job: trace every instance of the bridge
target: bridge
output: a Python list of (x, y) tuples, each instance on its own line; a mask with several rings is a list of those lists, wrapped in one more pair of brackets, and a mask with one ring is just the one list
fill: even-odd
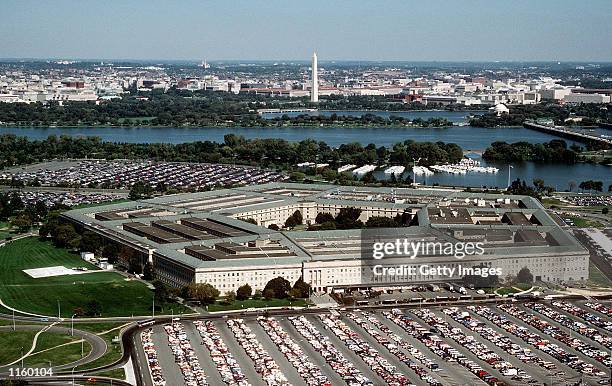
[(595, 142), (609, 146), (612, 145), (612, 137), (604, 135), (592, 133), (587, 133), (561, 126), (549, 126), (535, 123), (533, 122), (527, 121), (522, 125), (526, 128), (535, 130), (582, 142)]
[(260, 115), (268, 113), (292, 113), (311, 112), (315, 112), (319, 110), (312, 108), (291, 108), (285, 109), (273, 108), (271, 109), (258, 109), (257, 112)]

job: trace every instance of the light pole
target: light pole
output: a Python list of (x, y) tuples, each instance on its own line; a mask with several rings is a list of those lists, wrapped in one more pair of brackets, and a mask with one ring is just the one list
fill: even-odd
[(72, 385), (75, 385), (75, 380), (74, 373), (77, 366), (78, 368), (78, 365), (75, 365), (72, 369)]
[(508, 180), (507, 187), (509, 188), (511, 185), (511, 170), (513, 167), (512, 165), (508, 165)]
[(74, 317), (78, 314), (73, 314), (71, 317), (71, 336), (74, 336)]
[(417, 159), (413, 158), (413, 185), (417, 186), (416, 185), (416, 176), (415, 169), (416, 165), (421, 159), (421, 157), (420, 157)]
[(58, 319), (61, 319), (61, 310), (60, 301), (61, 300), (57, 299), (58, 311)]

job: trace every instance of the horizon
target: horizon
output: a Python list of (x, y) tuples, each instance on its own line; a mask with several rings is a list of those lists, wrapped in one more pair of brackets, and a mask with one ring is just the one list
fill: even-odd
[[(169, 58), (117, 58), (91, 57), (87, 58), (58, 56), (54, 57), (0, 57), (0, 62), (37, 62), (60, 61), (64, 60), (69, 61), (75, 61), (83, 63), (93, 63), (101, 61), (124, 63), (155, 62), (153, 63), (198, 63), (205, 61), (209, 64), (217, 63), (221, 64), (230, 63), (265, 63), (290, 65), (291, 64), (310, 64), (312, 58), (306, 59), (251, 59), (247, 58), (243, 59), (218, 59), (196, 58), (175, 59)], [(417, 64), (421, 63), (450, 64), (462, 63), (475, 64), (530, 64), (534, 63), (543, 64), (556, 64), (560, 65), (567, 64), (612, 64), (612, 59), (602, 60), (442, 60), (386, 60), (364, 59), (320, 59), (318, 56), (318, 62), (331, 64), (338, 63), (384, 63)]]

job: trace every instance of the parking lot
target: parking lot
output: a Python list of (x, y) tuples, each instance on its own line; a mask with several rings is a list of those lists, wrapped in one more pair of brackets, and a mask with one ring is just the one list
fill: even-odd
[(611, 357), (612, 303), (597, 301), (572, 302), (556, 300), (543, 302), (483, 303), (476, 305), (418, 307), (402, 309), (334, 311), (294, 316), (260, 316), (248, 315), (211, 320), (187, 321), (176, 320), (172, 323), (144, 329), (140, 334), (141, 342), (136, 348), (149, 362), (141, 364), (145, 385), (360, 385), (552, 385), (570, 385), (582, 380), (587, 384), (609, 384)]
[(63, 186), (114, 189), (129, 189), (134, 183), (141, 181), (157, 188), (162, 186), (183, 189), (197, 190), (208, 187), (219, 186), (229, 186), (239, 184), (248, 185), (262, 183), (282, 181), (287, 177), (277, 172), (252, 167), (228, 165), (173, 162), (136, 161), (118, 160), (111, 161), (102, 160), (82, 160), (62, 162), (56, 161), (11, 170), (0, 173), (0, 180), (17, 180), (29, 185), (35, 183), (40, 186)]

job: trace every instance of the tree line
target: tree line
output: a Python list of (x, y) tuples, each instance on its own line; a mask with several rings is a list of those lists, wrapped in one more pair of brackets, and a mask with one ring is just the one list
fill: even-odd
[(483, 153), (482, 158), (488, 161), (511, 162), (520, 162), (529, 161), (543, 163), (560, 163), (573, 164), (577, 162), (579, 153), (581, 148), (574, 145), (568, 147), (564, 140), (556, 139), (546, 143), (532, 143), (524, 141), (509, 144), (502, 141), (493, 142)]
[(97, 137), (50, 136), (43, 140), (34, 140), (9, 134), (0, 136), (0, 154), (4, 154), (0, 161), (0, 168), (33, 163), (53, 159), (71, 158), (132, 159), (148, 159), (156, 161), (242, 164), (288, 170), (294, 168), (297, 163), (306, 162), (325, 162), (333, 166), (351, 163), (359, 165), (368, 164), (380, 164), (388, 162), (399, 165), (410, 166), (413, 158), (428, 158), (420, 163), (427, 165), (438, 163), (456, 162), (463, 157), (462, 148), (455, 144), (425, 142), (420, 143), (409, 140), (388, 147), (371, 144), (364, 146), (358, 143), (343, 144), (335, 148), (322, 141), (308, 139), (298, 142), (290, 142), (283, 139), (249, 139), (233, 134), (226, 134), (223, 142), (203, 141), (178, 144), (141, 144), (106, 142)]

